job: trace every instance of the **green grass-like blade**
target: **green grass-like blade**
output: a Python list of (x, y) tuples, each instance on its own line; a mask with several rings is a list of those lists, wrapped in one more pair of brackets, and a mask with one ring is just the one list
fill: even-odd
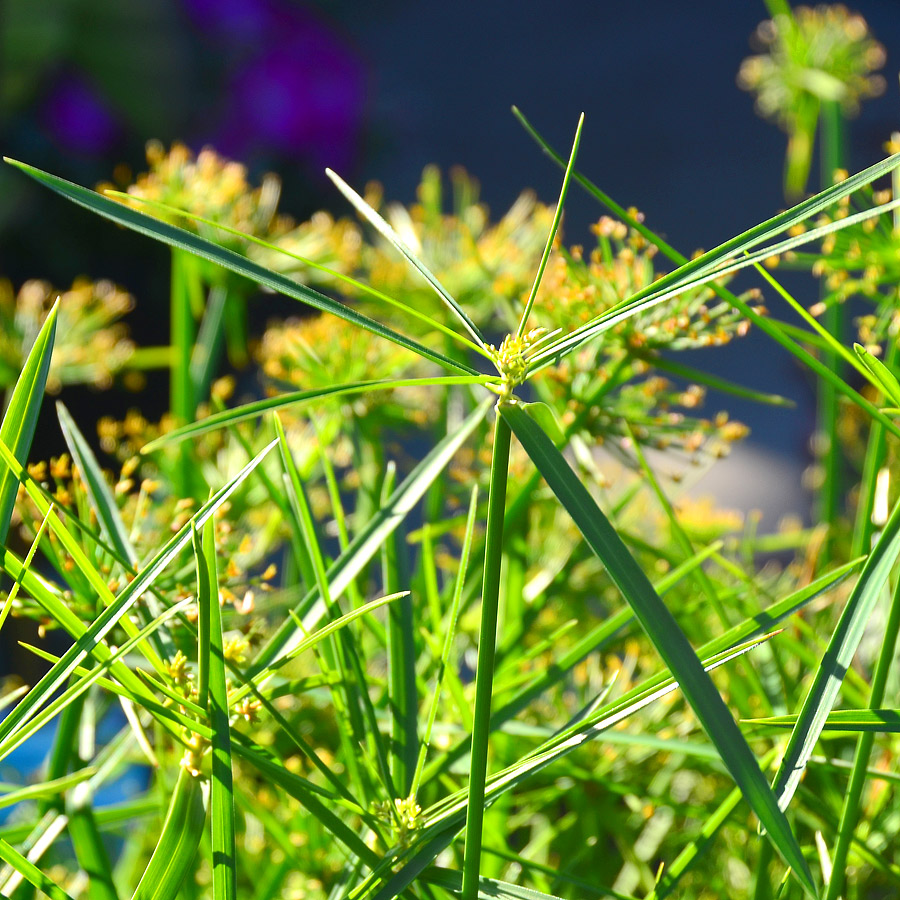
[[(392, 532), (413, 508), (436, 478), (482, 421), (491, 405), (491, 398), (487, 398), (471, 413), (456, 431), (439, 442), (400, 484), (389, 500), (353, 540), (327, 572), (329, 586), (333, 599), (339, 597), (375, 554), (388, 534)], [(303, 638), (293, 621), (286, 620), (275, 632), (260, 651), (250, 671), (257, 674), (279, 657), (287, 653)], [(326, 611), (324, 604), (317, 590), (310, 593), (294, 608), (299, 615), (306, 611), (303, 623), (306, 630), (314, 627)]]
[(175, 900), (184, 879), (191, 869), (205, 826), (208, 797), (208, 785), (201, 777), (196, 777), (182, 767), (177, 780), (159, 840), (146, 869), (131, 900)]
[(463, 325), (473, 339), (482, 349), (486, 349), (485, 339), (476, 325), (458, 303), (428, 268), (399, 237), (386, 220), (375, 210), (333, 170), (326, 168), (326, 174), (342, 194), (360, 214), (367, 221), (415, 268), (435, 291), (441, 300)]
[(559, 197), (544, 251), (537, 270), (533, 284), (523, 310), (517, 331), (517, 336), (522, 337), (525, 332), (527, 322), (533, 307), (561, 220), (564, 206), (580, 142), (585, 113), (581, 113), (577, 125), (569, 160), (565, 170)]
[[(677, 681), (663, 673), (614, 702), (598, 710), (575, 727), (559, 733), (515, 764), (489, 777), (485, 800), (491, 803), (543, 769), (553, 764), (587, 741), (593, 739), (656, 701), (678, 689)], [(467, 796), (464, 788), (426, 810), (426, 825), (410, 848), (396, 848), (388, 854), (357, 892), (356, 896), (363, 897), (379, 879), (386, 877), (393, 868), (394, 873), (373, 896), (371, 900), (389, 900), (410, 883), (448, 845), (462, 825), (466, 814)], [(703, 660), (706, 669), (711, 670), (746, 653), (762, 641), (756, 640), (732, 650)]]
[(199, 256), (275, 291), (334, 315), (397, 344), (446, 368), (470, 374), (479, 374), (475, 370), (429, 349), (418, 342), (404, 336), (309, 287), (300, 284), (234, 252), (190, 232), (142, 213), (88, 189), (21, 162), (4, 158), (9, 163), (52, 190), (77, 204), (119, 224), (176, 248)]
[[(402, 798), (409, 796), (412, 786), (418, 751), (418, 713), (417, 704), (415, 618), (412, 597), (408, 594), (388, 609), (386, 636), (386, 656), (388, 672), (388, 703), (391, 715), (390, 755), (391, 775), (396, 796)], [(387, 592), (398, 592), (409, 585), (409, 568), (405, 529), (402, 523), (382, 545), (381, 552), (383, 590)], [(396, 466), (392, 461), (387, 467), (381, 491), (382, 503), (388, 499), (395, 488)]]
[(245, 480), (274, 446), (274, 441), (219, 490), (194, 515), (154, 556), (134, 579), (80, 636), (59, 661), (35, 686), (23, 700), (0, 723), (0, 745), (17, 731), (56, 692), (78, 664), (99, 645), (103, 638), (150, 587), (158, 576), (191, 540), (191, 529), (203, 525), (240, 484)]
[[(10, 449), (20, 463), (25, 465), (36, 426), (50, 365), (55, 336), (58, 307), (58, 300), (48, 315), (29, 353), (11, 396), (0, 429), (0, 441)], [(12, 471), (5, 467), (0, 467), (0, 543), (5, 543), (18, 489), (18, 480)]]
[(444, 677), (448, 667), (457, 625), (463, 590), (474, 533), (476, 519), (478, 496), (477, 485), (473, 487), (460, 556), (459, 567), (445, 627), (445, 637), (436, 681), (429, 712), (421, 742), (411, 789), (412, 797), (417, 794), (432, 733), (437, 714)]
[(297, 261), (308, 267), (332, 276), (335, 280), (391, 306), (424, 323), (486, 358), (491, 359), (490, 354), (482, 347), (442, 323), (419, 310), (393, 298), (358, 280), (258, 237), (171, 205), (119, 191), (104, 190), (106, 196), (117, 197), (130, 202), (137, 202), (157, 210), (179, 216), (238, 237), (246, 241)]
[(194, 552), (197, 569), (198, 591), (198, 602), (201, 618), (206, 618), (209, 637), (208, 657), (204, 665), (208, 672), (208, 715), (212, 733), (212, 768), (210, 806), (210, 816), (212, 831), (212, 872), (214, 900), (234, 900), (236, 893), (234, 795), (228, 692), (222, 623), (216, 563), (214, 521), (210, 518), (204, 527), (202, 546), (196, 530), (193, 535)]
[[(23, 574), (28, 570), (49, 524), (51, 514), (54, 510), (52, 503), (47, 512), (44, 516), (26, 555), (22, 567)], [(21, 579), (16, 579), (8, 593), (0, 613), (0, 630), (3, 626), (12, 608), (21, 586)]]
[(80, 769), (73, 773), (49, 780), (25, 786), (26, 787), (4, 785), (0, 797), (0, 809), (8, 807), (27, 800), (35, 799), (52, 798), (90, 778), (96, 773), (97, 769), (92, 766)]
[(900, 552), (900, 503), (897, 504), (867, 560), (830, 639), (821, 663), (802, 705), (774, 784), (780, 807), (785, 809), (796, 790), (826, 719), (836, 702), (845, 673), (851, 664), (869, 618)]
[(21, 874), (23, 878), (33, 885), (52, 900), (72, 900), (72, 897), (63, 890), (39, 869), (5, 840), (0, 837), (0, 858), (15, 870)]
[(872, 384), (884, 394), (886, 399), (890, 401), (892, 406), (896, 407), (900, 406), (900, 382), (887, 366), (860, 344), (854, 342), (854, 350), (865, 368), (865, 373)]
[(79, 867), (90, 879), (87, 893), (89, 900), (119, 900), (112, 878), (112, 865), (97, 824), (93, 808), (93, 791), (87, 789), (89, 785), (83, 785), (75, 791), (67, 804), (68, 831)]
[(101, 533), (114, 548), (120, 556), (133, 566), (137, 565), (138, 557), (121, 516), (118, 506), (103, 474), (95, 455), (67, 409), (61, 401), (57, 401), (56, 407), (60, 426), (73, 460), (80, 470), (93, 507), (96, 513)]
[(218, 413), (167, 433), (147, 443), (142, 449), (141, 453), (149, 453), (164, 445), (189, 439), (219, 428), (231, 426), (246, 420), (256, 418), (289, 405), (349, 394), (388, 390), (404, 387), (477, 384), (486, 384), (495, 380), (487, 376), (452, 376), (448, 377), (416, 378), (357, 382), (312, 390), (291, 392), (241, 405)]
[[(483, 877), (478, 880), (477, 896), (481, 900), (561, 900), (554, 895), (490, 878)], [(460, 873), (454, 870), (438, 867), (433, 867), (424, 872), (421, 880), (425, 882), (442, 888), (447, 891), (455, 893), (459, 892), (461, 883)]]
[(804, 244), (813, 242), (837, 231), (880, 215), (888, 210), (900, 207), (899, 200), (876, 207), (807, 231), (751, 253), (748, 248), (738, 245), (738, 249), (721, 257), (714, 257), (703, 266), (695, 267), (693, 261), (662, 277), (568, 334), (546, 343), (532, 358), (529, 364), (529, 372), (537, 370), (560, 356), (573, 351), (626, 319), (678, 296), (687, 291), (718, 280), (761, 262), (772, 256), (777, 256)]
[[(102, 536), (115, 550), (121, 559), (126, 561), (134, 571), (138, 568), (139, 559), (121, 515), (118, 506), (106, 480), (95, 454), (63, 403), (59, 400), (56, 405), (59, 422), (69, 451), (82, 476), (92, 508), (96, 514)], [(154, 636), (157, 642), (157, 650), (162, 658), (174, 659), (176, 649), (167, 628), (161, 628)], [(151, 591), (145, 597), (149, 619), (158, 616), (161, 611), (160, 603)]]
[(527, 414), (514, 406), (501, 405), (500, 410), (530, 457), (623, 594), (650, 639), (673, 674), (708, 735), (719, 751), (724, 762), (778, 849), (807, 891), (815, 897), (816, 890), (799, 846), (756, 759), (722, 699), (677, 623), (598, 506), (559, 451)]
[[(823, 719), (822, 730), (828, 731), (855, 732), (900, 733), (900, 709), (886, 709), (857, 709), (833, 710)], [(799, 718), (797, 714), (744, 720), (749, 724), (777, 727), (795, 727)]]

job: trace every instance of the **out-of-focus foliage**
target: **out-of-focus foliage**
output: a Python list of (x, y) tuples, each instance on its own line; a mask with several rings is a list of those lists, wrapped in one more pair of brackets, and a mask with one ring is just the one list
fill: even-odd
[(884, 47), (870, 35), (865, 19), (841, 4), (795, 7), (792, 11), (786, 4), (776, 3), (777, 14), (759, 25), (753, 40), (760, 53), (745, 59), (740, 68), (738, 82), (741, 87), (756, 94), (756, 108), (760, 115), (776, 121), (789, 137), (785, 175), (786, 190), (795, 197), (805, 189), (811, 162), (816, 130), (823, 105), (835, 104), (845, 117), (856, 116), (862, 100), (880, 95), (885, 90), (885, 79), (876, 72), (885, 65)]

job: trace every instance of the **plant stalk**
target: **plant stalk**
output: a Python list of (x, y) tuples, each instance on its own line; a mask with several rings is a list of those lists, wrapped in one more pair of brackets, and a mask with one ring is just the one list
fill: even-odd
[[(194, 321), (191, 306), (189, 281), (191, 274), (188, 268), (196, 263), (182, 251), (173, 250), (171, 264), (170, 319), (170, 341), (172, 349), (170, 387), (170, 411), (179, 425), (188, 424), (194, 420), (196, 410), (191, 371), (191, 363), (194, 341)], [(172, 486), (179, 497), (189, 496), (191, 464), (188, 446), (178, 446), (175, 451), (178, 457)]]
[[(850, 781), (846, 793), (839, 823), (837, 840), (833, 854), (832, 877), (827, 887), (825, 900), (837, 900), (842, 891), (848, 854), (856, 827), (860, 799), (866, 782), (868, 764), (875, 738), (876, 732), (862, 732), (857, 744)], [(870, 710), (882, 707), (887, 682), (892, 668), (900, 624), (900, 579), (893, 592), (881, 649), (873, 678), (869, 702)]]
[(483, 832), (484, 806), (490, 727), (491, 705), (495, 657), (505, 508), (511, 435), (510, 427), (498, 412), (496, 416), (488, 502), (481, 621), (476, 676), (476, 691), (472, 743), (461, 900), (477, 900)]
[[(828, 523), (829, 531), (824, 548), (824, 562), (828, 560), (843, 496), (842, 481), (843, 462), (838, 431), (839, 421), (839, 397), (834, 385), (827, 381), (820, 381), (818, 395), (818, 431), (823, 445), (819, 450), (823, 467), (823, 479), (818, 498), (818, 520)], [(834, 172), (843, 166), (845, 135), (844, 121), (840, 105), (835, 102), (822, 102), (820, 115), (821, 152), (821, 188), (825, 189), (834, 183)], [(845, 330), (845, 310), (842, 303), (830, 303), (822, 316), (823, 325), (836, 340), (843, 341)], [(838, 354), (824, 350), (822, 359), (829, 369), (841, 378), (844, 368)]]

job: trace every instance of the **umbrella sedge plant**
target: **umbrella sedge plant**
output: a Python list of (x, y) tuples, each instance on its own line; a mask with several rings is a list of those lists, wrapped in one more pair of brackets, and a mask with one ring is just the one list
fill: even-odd
[[(816, 879), (785, 813), (836, 699), (841, 677), (899, 552), (896, 511), (870, 553), (827, 651), (842, 663), (822, 670), (797, 717), (774, 722), (795, 726), (773, 787), (709, 673), (766, 643), (775, 624), (839, 583), (859, 562), (848, 563), (752, 613), (749, 609), (720, 636), (695, 650), (681, 611), (675, 616), (662, 596), (678, 583), (695, 578), (717, 603), (719, 598), (702, 566), (717, 559), (721, 543), (698, 551), (680, 530), (669, 576), (656, 580), (636, 556), (637, 537), (623, 531), (572, 466), (579, 421), (556, 419), (545, 383), (538, 377), (686, 294), (704, 289), (756, 323), (805, 362), (818, 363), (800, 343), (723, 286), (729, 276), (892, 211), (898, 199), (798, 232), (795, 228), (900, 165), (894, 155), (689, 261), (682, 258), (575, 169), (583, 117), (563, 166), (562, 186), (530, 284), (501, 322), (478, 322), (389, 221), (331, 170), (328, 176), (365, 222), (411, 266), (442, 304), (435, 315), (265, 239), (162, 202), (95, 192), (11, 159), (23, 173), (82, 207), (173, 248), (173, 301), (180, 337), (172, 342), (173, 406), (179, 425), (144, 445), (146, 455), (177, 447), (175, 489), (190, 490), (192, 442), (217, 430), (231, 434), (251, 459), (178, 522), (174, 535), (152, 555), (140, 555), (90, 448), (63, 406), (59, 421), (79, 470), (87, 516), (61, 518), (46, 487), (24, 468), (52, 354), (55, 313), (51, 313), (21, 372), (0, 431), (0, 527), (7, 532), (19, 484), (42, 519), (37, 538), (68, 590), (44, 577), (11, 549), (2, 550), (2, 568), (74, 642), (0, 723), (0, 756), (5, 756), (54, 716), (62, 714), (49, 793), (66, 791), (71, 769), (85, 782), (72, 841), (91, 896), (176, 897), (200, 855), (210, 858), (209, 885), (216, 900), (236, 897), (246, 847), (236, 840), (237, 817), (245, 814), (280, 849), (256, 893), (274, 897), (291, 866), (303, 864), (288, 832), (254, 797), (254, 784), (235, 775), (236, 767), (288, 797), (316, 823), (307, 840), (337, 842), (345, 861), (332, 890), (345, 898), (388, 898), (404, 892), (531, 898), (550, 895), (550, 882), (534, 870), (541, 891), (500, 881), (485, 824), (491, 806), (509, 803), (513, 790), (590, 740), (616, 740), (614, 726), (679, 689), (706, 734), (708, 753), (737, 784), (694, 846), (707, 847), (742, 796), (799, 890), (817, 897)], [(286, 392), (197, 418), (197, 398), (209, 381), (215, 328), (224, 307), (212, 292), (197, 334), (190, 316), (198, 260), (281, 293), (443, 370), (446, 374), (357, 380)], [(369, 492), (370, 515), (349, 535), (340, 487), (321, 452), (338, 547), (327, 551), (307, 495), (306, 462), (297, 459), (279, 416), (330, 398), (365, 398), (401, 388), (449, 390), (466, 401), (443, 436), (402, 480), (379, 474)], [(503, 581), (514, 579), (522, 516), (542, 480), (628, 607), (593, 629), (556, 662), (556, 671), (524, 682), (498, 639), (504, 603), (515, 603)], [(540, 325), (543, 282), (553, 264), (564, 204), (571, 182), (579, 182), (679, 265), (591, 315), (551, 328)], [(178, 774), (159, 778), (166, 814), (148, 864), (110, 877), (90, 797), (115, 766), (94, 770), (65, 742), (80, 729), (90, 746), (102, 689), (128, 710), (128, 724), (109, 746), (142, 753), (156, 766), (162, 746), (183, 759)], [(223, 588), (215, 524), (225, 505), (253, 490), (284, 517), (296, 573), (285, 615), (249, 656), (247, 642), (228, 642), (218, 601)], [(491, 752), (515, 714), (634, 622), (642, 629), (664, 667), (620, 697), (607, 699), (611, 684), (570, 720), (499, 771), (490, 772)], [(444, 471), (473, 438), (487, 449), (487, 503), (477, 529), (477, 490), (462, 521), (461, 561), (445, 599), (438, 583), (432, 520), (420, 531), (416, 588), (428, 603), (411, 600), (408, 517), (422, 500), (435, 505)], [(44, 801), (43, 818), (24, 836), (25, 856), (0, 833), (4, 893), (28, 882), (56, 897), (65, 895), (34, 863), (67, 825), (64, 805)], [(330, 698), (346, 760), (346, 779), (282, 712), (282, 699), (306, 691)], [(287, 255), (392, 313), (383, 321), (214, 240), (217, 231), (250, 246)], [(479, 610), (473, 704), (450, 655), (466, 605)], [(277, 733), (310, 768), (303, 775), (236, 721), (254, 722), (264, 709)], [(367, 635), (387, 649), (383, 703), (373, 701), (363, 642)], [(445, 695), (455, 703), (466, 732), (435, 746), (436, 710)], [(468, 754), (467, 783), (421, 809), (421, 788), (451, 778), (455, 761)], [(426, 645), (439, 673), (423, 723), (418, 712), (424, 674), (414, 655)], [(832, 376), (849, 399), (893, 435), (900, 433), (890, 415)], [(240, 427), (273, 415), (275, 436), (255, 452)], [(535, 470), (508, 499), (514, 439)], [(666, 895), (696, 859), (683, 853), (651, 895)], [(365, 601), (366, 574), (380, 558), (385, 597)], [(198, 614), (165, 597), (189, 576)], [(435, 864), (464, 830), (459, 872)], [(93, 599), (87, 623), (66, 602), (72, 594)], [(595, 399), (618, 386), (615, 372), (591, 387)], [(675, 527), (674, 514), (642, 456), (638, 457)], [(861, 370), (883, 387), (885, 374), (862, 356)], [(113, 567), (125, 574), (126, 587), (108, 584)], [(393, 325), (399, 315), (415, 326), (411, 336)], [(311, 676), (298, 663), (313, 656), (319, 671)], [(184, 650), (189, 644), (196, 660), (196, 686)], [(114, 628), (125, 634), (123, 647), (108, 643)], [(388, 606), (385, 624), (370, 612)], [(480, 576), (469, 560), (481, 556)]]

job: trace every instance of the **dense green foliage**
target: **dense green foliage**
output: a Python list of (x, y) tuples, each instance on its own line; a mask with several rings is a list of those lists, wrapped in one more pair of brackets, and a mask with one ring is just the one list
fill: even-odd
[[(122, 324), (132, 298), (108, 284), (77, 283), (57, 301), (48, 285), (0, 286), (6, 412), (0, 431), (0, 565), (8, 577), (0, 624), (31, 618), (63, 639), (31, 650), (48, 665), (35, 686), (6, 685), (0, 760), (55, 722), (51, 755), (28, 785), (4, 784), (0, 805), (15, 808), (0, 829), (0, 892), (7, 897), (270, 898), (504, 897), (884, 897), (899, 889), (895, 646), (900, 622), (900, 505), (894, 506), (900, 386), (897, 358), (898, 153), (855, 175), (828, 173), (822, 192), (704, 254), (686, 258), (576, 169), (581, 122), (568, 159), (555, 153), (517, 111), (523, 125), (565, 172), (555, 208), (525, 194), (494, 223), (469, 176), (425, 170), (415, 206), (384, 204), (377, 185), (360, 194), (329, 172), (359, 220), (320, 214), (298, 225), (279, 214), (273, 178), (254, 189), (241, 166), (207, 151), (149, 146), (150, 170), (125, 191), (87, 189), (13, 160), (11, 164), (69, 201), (171, 247), (170, 344), (137, 347)], [(677, 355), (739, 339), (758, 327), (821, 378), (820, 522), (768, 533), (684, 492), (684, 472), (714, 466), (747, 431), (724, 412), (703, 415), (706, 388), (778, 406), (788, 402), (687, 366)], [(160, 421), (99, 419), (100, 447), (120, 468), (107, 473), (81, 423), (57, 405), (68, 454), (41, 462), (31, 444), (45, 392), (71, 382), (139, 387), (144, 371), (170, 369), (169, 413)], [(799, 55), (813, 19), (773, 3), (769, 63), (754, 62), (770, 106), (792, 46)], [(567, 246), (558, 233), (565, 197), (577, 183), (603, 206), (589, 246)], [(299, 300), (298, 316), (250, 334), (247, 305), (267, 302), (259, 287)], [(815, 304), (797, 302), (772, 275), (775, 263), (805, 268), (822, 283)], [(101, 793), (127, 770), (146, 776), (146, 789), (110, 804)], [(851, 296), (872, 304), (853, 342), (839, 310)], [(809, 169), (792, 146), (788, 189)], [(736, 295), (729, 283), (743, 269), (760, 285)], [(837, 479), (844, 460), (859, 463), (855, 486)], [(257, 372), (258, 379), (218, 378), (225, 365)], [(781, 304), (800, 315), (801, 325), (781, 321)]]

